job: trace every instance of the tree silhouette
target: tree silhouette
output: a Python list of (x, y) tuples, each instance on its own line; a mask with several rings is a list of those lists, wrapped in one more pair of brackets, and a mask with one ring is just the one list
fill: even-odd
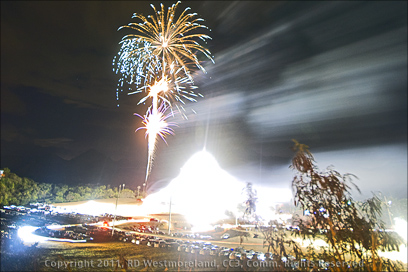
[[(354, 175), (348, 174), (342, 175), (330, 167), (324, 171), (319, 171), (312, 154), (306, 145), (301, 144), (294, 140), (295, 144), (294, 149), (295, 155), (290, 166), (296, 173), (292, 183), (295, 206), (302, 207), (305, 216), (295, 216), (292, 223), (298, 227), (291, 232), (292, 237), (300, 238), (304, 241), (311, 241), (304, 251), (298, 242), (290, 237), (286, 231), (282, 230), (274, 231), (270, 229), (264, 231), (266, 245), (278, 255), (285, 258), (293, 258), (293, 260), (307, 260), (307, 262), (291, 262), (291, 265), (300, 270), (308, 270), (312, 268), (327, 269), (333, 271), (399, 271), (402, 267), (401, 263), (391, 261), (379, 256), (379, 250), (384, 251), (398, 250), (403, 240), (394, 233), (386, 232), (384, 222), (380, 220), (381, 214), (381, 200), (375, 195), (371, 198), (363, 202), (354, 201), (351, 195), (351, 184), (359, 192), (358, 188), (352, 181)], [(319, 240), (324, 246), (316, 248)], [(278, 262), (283, 262), (280, 257)]]

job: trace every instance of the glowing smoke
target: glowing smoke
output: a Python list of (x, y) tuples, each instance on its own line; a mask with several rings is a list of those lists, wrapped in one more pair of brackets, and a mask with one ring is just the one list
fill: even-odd
[(187, 163), (181, 168), (179, 176), (172, 180), (168, 186), (157, 193), (148, 197), (144, 203), (148, 206), (161, 201), (165, 201), (169, 202), (171, 198), (173, 212), (185, 215), (187, 220), (194, 226), (201, 226), (209, 224), (226, 217), (225, 211), (230, 211), (235, 212), (239, 203), (243, 203), (241, 192), (244, 185), (226, 172), (222, 170), (214, 158), (206, 150), (193, 155)]
[[(157, 193), (147, 197), (143, 205), (153, 208), (153, 206), (157, 207), (157, 203), (165, 201), (169, 203), (171, 197), (172, 208), (172, 212), (185, 215), (188, 222), (197, 227), (203, 228), (215, 223), (220, 220), (227, 218), (226, 211), (230, 212), (235, 215), (242, 216), (238, 211), (238, 206), (245, 201), (245, 195), (241, 192), (246, 183), (239, 180), (228, 173), (220, 167), (214, 157), (209, 153), (205, 151), (201, 151), (192, 156), (181, 169), (179, 176), (172, 180), (170, 184)], [(273, 202), (282, 202), (289, 201), (291, 197), (291, 193), (289, 189), (275, 189), (264, 187), (261, 190), (255, 186), (253, 187), (257, 189), (259, 201), (257, 206), (259, 211), (264, 218), (271, 218)], [(168, 205), (165, 212), (168, 212)]]
[[(245, 195), (242, 190), (245, 186), (245, 182), (237, 179), (221, 168), (214, 157), (209, 153), (204, 150), (193, 155), (185, 164), (181, 169), (179, 175), (171, 181), (169, 185), (156, 193), (150, 195), (144, 199), (144, 203), (140, 206), (132, 204), (122, 205), (118, 205), (117, 210), (117, 215), (130, 216), (145, 216), (151, 214), (168, 213), (171, 200), (171, 212), (184, 215), (187, 221), (193, 226), (195, 231), (211, 229), (213, 225), (223, 219), (228, 219), (227, 211), (232, 215), (240, 217), (243, 215), (243, 211), (238, 211), (238, 206), (243, 204), (245, 200)], [(278, 202), (288, 202), (291, 197), (291, 192), (289, 188), (281, 189), (275, 189), (267, 187), (254, 186), (258, 193), (257, 213), (266, 220), (277, 219), (275, 214), (271, 209)], [(90, 201), (70, 208), (80, 213), (92, 214), (115, 213), (115, 205), (112, 203), (101, 203), (97, 201)]]

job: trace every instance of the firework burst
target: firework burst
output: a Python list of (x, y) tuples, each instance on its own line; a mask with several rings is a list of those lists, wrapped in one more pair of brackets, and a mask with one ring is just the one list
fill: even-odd
[[(211, 39), (209, 35), (199, 33), (200, 28), (209, 29), (204, 25), (200, 23), (205, 20), (197, 17), (197, 13), (189, 13), (190, 8), (186, 8), (178, 17), (175, 12), (180, 1), (168, 8), (166, 13), (163, 3), (158, 11), (153, 4), (154, 15), (146, 17), (136, 13), (132, 16), (142, 22), (136, 23), (130, 23), (117, 29), (128, 29), (136, 31), (136, 33), (126, 35), (122, 38), (120, 51), (113, 61), (114, 71), (121, 75), (116, 92), (117, 100), (119, 100), (119, 92), (123, 91), (125, 84), (136, 85), (136, 91), (129, 87), (128, 94), (144, 92), (148, 93), (137, 104), (144, 103), (151, 97), (152, 105), (144, 116), (137, 115), (143, 119), (143, 127), (136, 130), (145, 129), (148, 140), (148, 165), (146, 175), (146, 181), (151, 171), (156, 145), (157, 134), (165, 141), (165, 136), (175, 133), (165, 120), (174, 114), (173, 106), (186, 118), (184, 107), (184, 100), (195, 101), (201, 94), (195, 92), (196, 87), (191, 74), (192, 68), (198, 68), (205, 73), (205, 69), (195, 54), (203, 54), (209, 59), (214, 62), (209, 50), (199, 43)], [(169, 108), (170, 114), (165, 114)]]
[(161, 10), (157, 11), (154, 5), (150, 5), (156, 13), (152, 16), (144, 17), (143, 15), (135, 13), (133, 17), (140, 19), (143, 23), (130, 23), (126, 26), (119, 28), (132, 28), (141, 34), (130, 34), (123, 37), (123, 40), (140, 38), (149, 43), (153, 54), (157, 56), (163, 56), (163, 69), (168, 64), (174, 64), (183, 68), (186, 74), (189, 74), (189, 67), (191, 63), (195, 64), (198, 68), (205, 72), (205, 70), (196, 57), (196, 52), (201, 52), (208, 58), (212, 60), (211, 54), (209, 50), (205, 48), (197, 42), (197, 38), (206, 42), (207, 39), (211, 39), (209, 35), (194, 33), (194, 30), (201, 28), (209, 29), (200, 23), (198, 23), (205, 20), (196, 17), (198, 13), (187, 13), (189, 7), (184, 10), (178, 18), (176, 18), (176, 9), (180, 1), (170, 7), (169, 6), (167, 14), (162, 3)]
[[(117, 92), (117, 101), (118, 99), (119, 91), (123, 91), (124, 83), (133, 84), (139, 87), (135, 90), (128, 89), (128, 94), (132, 94), (147, 91), (148, 87), (162, 78), (167, 77), (168, 85), (171, 89), (166, 94), (166, 102), (171, 107), (176, 106), (185, 118), (183, 105), (185, 100), (187, 100), (195, 102), (197, 97), (203, 96), (195, 92), (196, 87), (190, 72), (195, 66), (204, 72), (206, 71), (196, 56), (197, 53), (202, 53), (213, 62), (210, 51), (200, 44), (197, 40), (205, 42), (209, 39), (211, 39), (209, 35), (197, 33), (200, 28), (209, 29), (199, 22), (205, 21), (197, 17), (197, 13), (188, 13), (190, 8), (186, 8), (177, 18), (176, 11), (180, 1), (170, 7), (166, 11), (163, 4), (161, 4), (161, 9), (157, 10), (154, 5), (151, 5), (154, 11), (154, 15), (146, 17), (140, 14), (134, 14), (132, 18), (140, 19), (141, 23), (130, 23), (119, 28), (119, 30), (127, 28), (136, 31), (136, 34), (130, 34), (123, 37), (121, 42), (122, 46), (118, 56), (114, 58), (114, 71), (123, 75), (119, 82)], [(139, 103), (144, 103), (149, 96), (144, 96)]]
[(142, 119), (143, 127), (139, 127), (136, 131), (143, 129), (145, 129), (145, 137), (148, 138), (148, 161), (146, 173), (146, 181), (152, 168), (157, 141), (157, 136), (159, 136), (167, 145), (166, 138), (167, 135), (174, 135), (174, 131), (172, 127), (176, 124), (169, 122), (165, 121), (173, 114), (166, 114), (167, 108), (163, 102), (154, 114), (151, 106), (143, 117), (135, 112), (134, 114)]

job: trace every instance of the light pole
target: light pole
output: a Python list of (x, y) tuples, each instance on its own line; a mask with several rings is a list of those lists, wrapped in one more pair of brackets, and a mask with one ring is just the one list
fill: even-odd
[[(384, 196), (380, 192), (379, 195), (380, 196), (382, 203), (383, 204), (386, 206), (388, 213), (390, 223), (390, 227), (394, 226), (393, 225), (393, 221), (391, 216), (390, 209), (389, 209), (392, 203), (392, 201), (387, 201), (387, 199), (385, 195)], [(382, 196), (383, 196), (383, 198), (381, 198)]]
[(390, 222), (391, 226), (390, 224), (390, 228), (393, 224), (393, 221), (391, 217), (390, 209), (389, 209), (392, 203), (392, 201), (387, 201), (386, 196), (384, 196), (384, 198), (387, 209)]
[(169, 210), (169, 216), (168, 231), (169, 236), (171, 233), (171, 208), (172, 202), (172, 198), (170, 195)]
[[(114, 231), (115, 222), (116, 218), (117, 208), (119, 196), (120, 196), (121, 188), (122, 185), (119, 185), (119, 188), (117, 197), (115, 207), (115, 212), (113, 221), (112, 226), (112, 237), (114, 233)], [(123, 184), (123, 188), (121, 189), (124, 189), (125, 185), (126, 184)]]

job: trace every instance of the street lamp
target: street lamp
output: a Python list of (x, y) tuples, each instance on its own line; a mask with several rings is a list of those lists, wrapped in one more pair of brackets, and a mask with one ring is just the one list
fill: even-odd
[(168, 231), (169, 236), (171, 233), (171, 210), (172, 202), (172, 198), (170, 195), (169, 210), (169, 216)]
[[(121, 186), (123, 185), (119, 185), (119, 188), (117, 197), (115, 207), (115, 212), (113, 221), (112, 226), (112, 237), (114, 233), (114, 229), (116, 217), (117, 209), (118, 201), (121, 191)], [(122, 189), (123, 190), (125, 186), (125, 185), (124, 183)]]

